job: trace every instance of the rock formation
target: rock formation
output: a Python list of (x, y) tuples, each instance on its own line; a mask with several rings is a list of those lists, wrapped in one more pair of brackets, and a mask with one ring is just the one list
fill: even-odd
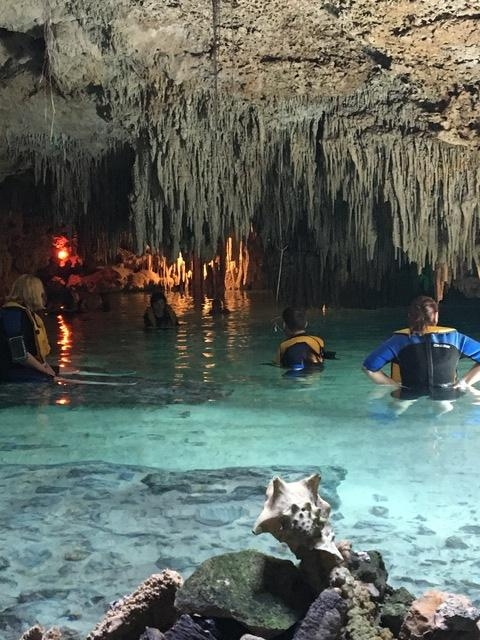
[[(114, 251), (123, 241), (143, 251), (146, 244), (176, 258), (179, 249), (209, 260), (230, 236), (246, 241), (252, 229), (262, 241), (272, 282), (280, 274), (282, 292), (292, 291), (294, 280), (303, 279), (300, 295), (313, 302), (333, 296), (336, 285), (380, 289), (393, 280), (390, 272), (412, 269), (413, 276), (423, 268), (442, 269), (448, 281), (478, 264), (480, 87), (478, 11), (469, 0), (424, 1), (398, 0), (297, 0), (293, 2), (246, 0), (143, 0), (4, 0), (0, 20), (0, 129), (4, 142), (0, 151), (0, 193), (6, 210), (16, 208), (77, 230), (84, 250)], [(326, 281), (318, 294), (313, 284)]]

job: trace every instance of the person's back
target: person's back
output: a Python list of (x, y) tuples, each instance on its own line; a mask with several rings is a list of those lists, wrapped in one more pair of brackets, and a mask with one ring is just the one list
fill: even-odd
[(287, 338), (280, 344), (277, 356), (277, 363), (286, 368), (299, 370), (313, 366), (317, 367), (323, 365), (324, 353), (324, 342), (322, 338), (315, 336), (311, 336), (306, 333), (307, 323), (304, 310), (287, 307), (283, 312), (282, 316), (284, 324), (284, 328)]
[[(461, 352), (455, 342), (455, 334), (459, 335), (455, 330), (445, 327), (432, 327), (427, 328), (423, 334), (409, 333), (406, 337), (405, 345), (400, 347), (397, 358), (400, 375), (398, 379), (406, 387), (427, 390), (431, 387), (446, 386), (455, 382), (457, 366), (461, 356)], [(406, 335), (400, 331), (393, 334), (397, 336)]]
[[(433, 299), (426, 296), (418, 296), (411, 304), (408, 310), (408, 328), (397, 331), (364, 360), (363, 369), (376, 384), (399, 384), (403, 388), (419, 394), (432, 394), (433, 390), (454, 386), (457, 382), (457, 367), (461, 357), (466, 356), (480, 363), (480, 343), (460, 333), (453, 328), (438, 326), (438, 305)], [(388, 377), (381, 370), (386, 363), (391, 363), (391, 373)]]

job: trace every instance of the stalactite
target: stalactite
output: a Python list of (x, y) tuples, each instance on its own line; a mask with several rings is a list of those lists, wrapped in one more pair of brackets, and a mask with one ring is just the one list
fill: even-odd
[[(335, 269), (342, 281), (353, 276), (375, 288), (396, 259), (398, 264), (414, 263), (419, 271), (427, 265), (445, 264), (452, 279), (463, 264), (479, 264), (480, 176), (479, 150), (448, 145), (435, 139), (411, 102), (404, 100), (404, 88), (379, 77), (354, 94), (315, 100), (305, 98), (250, 100), (223, 91), (219, 80), (220, 0), (211, 0), (212, 40), (210, 75), (203, 88), (171, 81), (160, 64), (142, 67), (132, 57), (117, 55), (126, 33), (111, 26), (126, 19), (136, 8), (124, 0), (68, 0), (58, 11), (78, 23), (103, 56), (102, 98), (113, 122), (121, 123), (124, 139), (104, 140), (97, 150), (47, 127), (44, 134), (12, 135), (7, 142), (13, 156), (31, 162), (38, 182), (50, 181), (55, 197), (53, 217), (64, 220), (77, 218), (80, 204), (100, 238), (102, 220), (96, 219), (92, 194), (103, 163), (125, 143), (135, 151), (130, 202), (134, 234), (138, 251), (163, 249), (175, 259), (180, 250), (210, 260), (229, 235), (246, 241), (253, 225), (264, 245), (278, 255), (293, 260), (296, 250), (316, 253), (316, 280)], [(49, 77), (61, 87), (61, 61), (49, 0), (45, 0), (47, 11)], [(309, 241), (303, 244), (297, 240), (303, 234)]]

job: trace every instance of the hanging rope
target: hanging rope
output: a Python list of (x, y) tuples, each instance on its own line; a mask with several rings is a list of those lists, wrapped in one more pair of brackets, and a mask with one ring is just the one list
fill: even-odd
[(213, 76), (213, 128), (212, 151), (212, 157), (213, 205), (214, 217), (218, 222), (219, 216), (218, 190), (219, 174), (218, 148), (219, 146), (219, 102), (218, 77), (219, 65), (218, 56), (220, 41), (220, 0), (212, 0), (212, 27), (213, 33), (212, 54)]
[(279, 300), (279, 294), (282, 274), (284, 254), (288, 247), (288, 245), (283, 246), (283, 235), (282, 212), (280, 207), (281, 197), (281, 182), (283, 170), (283, 156), (280, 154), (277, 187), (277, 200), (278, 222), (279, 245), (280, 249), (280, 256), (276, 292), (276, 299), (277, 305)]
[(284, 254), (288, 247), (288, 245), (285, 246), (281, 248), (279, 267), (276, 291), (276, 301), (278, 304), (279, 298), (279, 292), (280, 288), (282, 271), (283, 265), (283, 260)]

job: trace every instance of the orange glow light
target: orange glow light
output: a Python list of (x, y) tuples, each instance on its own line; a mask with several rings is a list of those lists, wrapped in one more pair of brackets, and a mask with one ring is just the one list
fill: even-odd
[(65, 261), (69, 256), (69, 254), (67, 250), (66, 249), (62, 249), (58, 251), (57, 256), (60, 261)]

